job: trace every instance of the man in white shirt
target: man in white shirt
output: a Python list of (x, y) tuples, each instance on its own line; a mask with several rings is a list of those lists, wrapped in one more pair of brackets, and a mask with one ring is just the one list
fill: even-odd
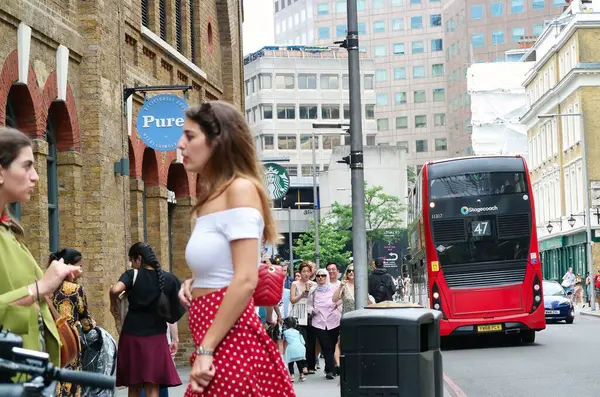
[(329, 280), (332, 287), (332, 288), (337, 289), (339, 286), (341, 282), (339, 279), (339, 272), (338, 265), (335, 263), (331, 262), (326, 265), (326, 269), (329, 275)]

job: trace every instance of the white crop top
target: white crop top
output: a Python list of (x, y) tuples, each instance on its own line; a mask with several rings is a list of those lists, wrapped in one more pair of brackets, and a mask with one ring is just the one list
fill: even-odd
[(247, 239), (257, 239), (258, 253), (256, 258), (257, 268), (260, 264), (260, 252), (264, 227), (264, 223), (261, 213), (257, 209), (248, 207), (240, 207), (208, 214), (200, 217), (196, 220), (196, 224), (186, 248), (185, 256), (187, 263), (195, 277), (193, 284), (193, 288), (223, 288), (229, 286), (233, 276), (232, 254), (230, 244), (232, 240)]

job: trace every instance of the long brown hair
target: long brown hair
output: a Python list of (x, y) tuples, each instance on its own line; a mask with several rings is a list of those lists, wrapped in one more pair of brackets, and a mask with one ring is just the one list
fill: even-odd
[[(5, 169), (8, 169), (19, 155), (24, 147), (31, 147), (32, 143), (28, 136), (16, 129), (5, 127), (0, 127), (0, 166)], [(0, 210), (9, 215), (11, 221), (10, 224), (10, 228), (15, 235), (22, 237), (24, 233), (23, 229), (20, 225), (14, 218), (8, 208), (0, 209)]]
[(271, 202), (266, 192), (262, 176), (263, 172), (262, 166), (258, 161), (253, 139), (248, 125), (243, 116), (233, 105), (223, 101), (210, 101), (189, 109), (185, 112), (187, 117), (199, 125), (213, 151), (210, 158), (202, 170), (202, 177), (197, 188), (197, 203), (192, 210), (192, 214), (197, 214), (199, 209), (211, 199), (217, 197), (237, 178), (244, 178), (250, 180), (256, 187), (260, 197), (265, 227), (263, 234), (264, 242), (275, 243), (279, 237), (276, 228), (276, 224), (271, 213)]

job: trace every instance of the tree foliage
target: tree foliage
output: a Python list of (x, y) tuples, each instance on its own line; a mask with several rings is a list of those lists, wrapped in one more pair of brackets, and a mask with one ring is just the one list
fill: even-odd
[[(346, 231), (337, 229), (337, 225), (329, 221), (328, 216), (319, 223), (319, 235), (320, 263), (323, 265), (327, 263), (333, 262), (341, 265), (346, 263), (352, 254), (344, 249), (350, 238), (350, 236)], [(314, 224), (314, 222), (311, 218), (310, 223), (311, 227), (303, 232), (298, 239), (294, 247), (294, 253), (296, 257), (306, 261), (315, 261)]]
[(413, 187), (416, 181), (416, 170), (414, 166), (409, 165), (406, 170), (407, 172), (407, 184), (410, 190)]
[[(373, 247), (375, 241), (389, 236), (389, 232), (399, 232), (402, 227), (402, 215), (405, 210), (400, 198), (385, 193), (382, 186), (369, 186), (365, 181), (365, 215), (367, 234), (367, 248), (368, 262), (371, 263)], [(343, 205), (336, 202), (332, 204), (332, 210), (329, 216), (330, 220), (334, 223), (337, 230), (351, 230), (352, 224), (352, 209), (351, 205)]]

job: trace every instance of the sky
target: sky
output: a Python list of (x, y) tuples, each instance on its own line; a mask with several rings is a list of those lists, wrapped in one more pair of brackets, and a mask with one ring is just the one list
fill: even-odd
[(244, 55), (251, 53), (265, 46), (274, 44), (273, 0), (243, 0), (244, 12), (243, 35), (243, 51)]

